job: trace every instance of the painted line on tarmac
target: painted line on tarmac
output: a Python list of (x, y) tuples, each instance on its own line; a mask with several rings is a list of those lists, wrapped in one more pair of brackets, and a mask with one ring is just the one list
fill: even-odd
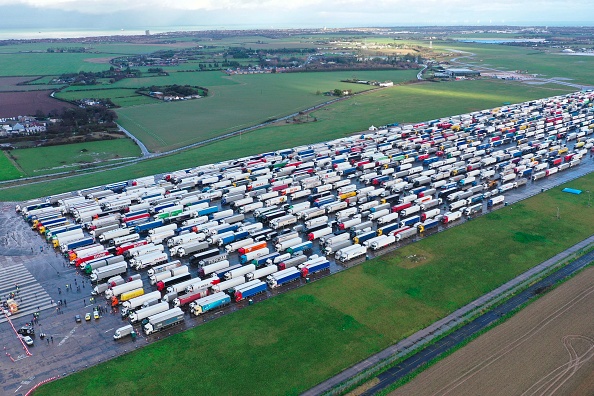
[(103, 332), (106, 333), (112, 331), (114, 328), (111, 328), (105, 331)]
[(14, 393), (16, 393), (22, 386), (21, 384), (15, 391)]
[(58, 345), (58, 346), (62, 346), (68, 338), (73, 335), (74, 331), (75, 332), (77, 328), (76, 325), (69, 333), (69, 334), (65, 336), (63, 340), (62, 339)]

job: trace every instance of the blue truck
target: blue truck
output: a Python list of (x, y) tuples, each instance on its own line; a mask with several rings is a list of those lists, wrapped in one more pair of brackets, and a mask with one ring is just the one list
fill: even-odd
[(266, 292), (267, 288), (267, 284), (259, 280), (255, 280), (239, 286), (234, 289), (233, 296), (234, 301), (238, 302), (244, 299), (249, 298), (255, 295)]
[(164, 225), (164, 221), (161, 219), (157, 220), (156, 220), (137, 225), (134, 228), (135, 233), (149, 232), (147, 231)]
[(190, 304), (191, 312), (196, 316), (206, 312), (211, 311), (217, 308), (230, 304), (231, 300), (230, 296), (223, 292), (219, 292), (214, 294), (195, 301)]
[(326, 270), (330, 270), (330, 263), (327, 259), (323, 261), (314, 263), (310, 265), (308, 265), (301, 267), (301, 276), (304, 277)]
[(301, 272), (295, 267), (291, 267), (286, 269), (272, 274), (267, 277), (267, 282), (270, 288), (274, 289), (290, 282), (298, 280), (301, 276)]

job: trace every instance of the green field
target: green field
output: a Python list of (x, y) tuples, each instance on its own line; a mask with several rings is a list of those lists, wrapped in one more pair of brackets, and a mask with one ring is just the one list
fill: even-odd
[(26, 53), (10, 54), (0, 53), (0, 74), (3, 76), (27, 76), (50, 75), (59, 75), (63, 73), (77, 73), (81, 71), (94, 72), (107, 70), (111, 66), (107, 63), (96, 63), (88, 60), (118, 56), (113, 54), (64, 53)]
[(58, 98), (72, 101), (87, 98), (99, 99), (110, 98), (114, 104), (123, 107), (158, 103), (158, 99), (151, 98), (144, 95), (136, 94), (135, 89), (113, 88), (114, 89), (104, 88), (102, 89), (70, 90), (67, 90), (59, 92), (55, 95)]
[[(343, 272), (168, 338), (126, 355), (44, 386), (38, 390), (39, 395), (101, 395), (112, 392), (122, 395), (133, 395), (141, 392), (155, 394), (298, 394), (334, 374), (428, 325), (546, 259), (591, 235), (594, 209), (589, 208), (587, 196), (562, 193), (563, 186), (479, 218)], [(169, 373), (186, 373), (186, 368), (196, 363), (197, 354), (206, 353), (208, 362), (199, 366), (199, 382), (191, 375), (160, 375), (156, 367), (166, 367)], [(584, 190), (594, 190), (594, 173), (565, 185)], [(560, 219), (555, 218), (559, 209)]]
[(15, 167), (11, 161), (7, 156), (6, 152), (2, 151), (0, 153), (0, 181), (3, 181), (16, 179), (22, 176), (22, 173)]
[[(379, 125), (395, 121), (403, 123), (424, 121), (447, 115), (466, 113), (475, 110), (499, 106), (504, 102), (520, 102), (570, 92), (565, 87), (526, 86), (504, 81), (462, 81), (453, 83), (430, 83), (406, 85), (363, 95), (351, 100), (332, 105), (312, 114), (320, 121), (305, 124), (263, 128), (240, 136), (216, 142), (206, 146), (178, 153), (174, 155), (146, 161), (120, 169), (48, 182), (44, 184), (45, 195), (74, 190), (113, 182), (117, 180), (127, 180), (143, 176), (260, 153), (268, 151), (337, 138), (367, 129), (371, 124)], [(10, 201), (31, 199), (39, 196), (39, 189), (35, 184), (0, 190), (0, 200)]]
[(70, 144), (63, 145), (12, 150), (11, 152), (17, 163), (23, 170), (26, 176), (34, 176), (74, 170), (93, 164), (140, 156), (140, 149), (132, 140), (125, 138), (119, 139)]
[[(118, 109), (119, 122), (146, 145), (149, 150), (161, 152), (213, 137), (235, 130), (289, 114), (331, 99), (316, 93), (336, 89), (350, 89), (357, 92), (369, 89), (368, 85), (341, 83), (340, 80), (357, 76), (356, 78), (390, 80), (397, 82), (413, 79), (417, 71), (372, 72), (300, 73), (249, 75), (232, 76), (228, 78), (237, 84), (209, 88), (209, 97), (191, 101), (166, 103)], [(200, 73), (190, 73), (191, 76), (200, 77)]]
[(464, 58), (459, 60), (479, 66), (493, 67), (503, 70), (513, 71), (518, 70), (525, 71), (529, 74), (538, 74), (546, 78), (553, 78), (557, 77), (568, 78), (572, 82), (592, 85), (594, 65), (594, 56), (574, 56), (564, 55), (551, 49), (546, 51), (505, 45), (453, 42), (433, 42), (434, 51), (453, 49), (461, 50), (477, 54), (474, 58)]

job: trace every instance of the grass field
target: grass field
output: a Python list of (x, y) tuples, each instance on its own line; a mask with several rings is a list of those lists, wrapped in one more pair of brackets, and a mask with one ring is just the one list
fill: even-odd
[(125, 158), (136, 157), (140, 156), (140, 149), (132, 140), (125, 138), (120, 139), (70, 144), (65, 145), (33, 148), (12, 150), (12, 154), (16, 159), (17, 164), (22, 168), (26, 176), (34, 176), (66, 171), (80, 168), (85, 165), (92, 164)]
[(67, 90), (59, 92), (55, 95), (58, 98), (68, 100), (75, 100), (87, 98), (92, 98), (96, 99), (105, 98), (110, 98), (114, 104), (123, 107), (159, 103), (159, 100), (135, 93), (135, 89), (113, 88), (103, 88), (101, 89), (73, 90)]
[[(425, 121), (449, 114), (460, 114), (475, 110), (498, 106), (507, 101), (518, 102), (570, 92), (561, 87), (527, 86), (499, 81), (465, 81), (455, 83), (417, 84), (402, 86), (363, 95), (356, 98), (357, 105), (350, 105), (356, 101), (339, 102), (313, 114), (320, 120), (305, 124), (263, 128), (246, 134), (166, 157), (145, 161), (139, 164), (112, 171), (48, 182), (43, 185), (47, 195), (123, 180), (234, 158), (294, 146), (338, 138), (354, 132), (365, 130), (372, 124), (379, 125), (390, 122), (414, 122)], [(0, 200), (23, 200), (39, 197), (39, 190), (36, 185), (0, 190)], [(398, 116), (396, 112), (407, 110)]]
[(464, 58), (460, 61), (488, 67), (493, 67), (504, 70), (522, 70), (530, 74), (539, 74), (547, 78), (561, 77), (568, 78), (573, 82), (592, 85), (594, 65), (594, 56), (569, 56), (554, 52), (548, 52), (527, 48), (509, 46), (505, 45), (470, 43), (433, 42), (434, 51), (452, 49), (461, 50), (477, 54), (474, 58)]
[(107, 54), (67, 53), (28, 53), (8, 54), (0, 53), (0, 69), (2, 76), (25, 76), (50, 75), (59, 75), (63, 73), (77, 73), (81, 71), (93, 72), (102, 71), (109, 69), (109, 64), (103, 63), (95, 63), (88, 60), (109, 57), (118, 55)]
[[(298, 73), (231, 76), (228, 79), (236, 84), (215, 87), (211, 89), (207, 98), (191, 101), (138, 106), (118, 110), (119, 122), (146, 145), (152, 151), (164, 151), (216, 136), (245, 127), (263, 122), (271, 118), (280, 117), (329, 100), (326, 96), (316, 94), (337, 88), (348, 89), (358, 92), (369, 89), (368, 85), (341, 83), (342, 79), (353, 78), (390, 80), (397, 82), (413, 79), (416, 74), (415, 70), (403, 71), (314, 73)], [(200, 73), (190, 73), (190, 76), (200, 77)], [(194, 85), (204, 85), (197, 81)]]
[[(588, 207), (588, 197), (563, 193), (560, 187), (510, 206), (297, 290), (284, 294), (148, 346), (142, 349), (40, 388), (38, 395), (73, 395), (77, 394), (100, 395), (114, 391), (123, 396), (144, 392), (170, 394), (188, 394), (188, 389), (197, 394), (297, 394), (345, 368), (415, 332), (553, 255), (590, 235), (594, 210)], [(200, 381), (183, 373), (202, 351), (208, 351), (208, 364), (200, 365)], [(572, 181), (568, 186), (585, 190), (594, 190), (594, 174)], [(169, 372), (179, 374), (163, 376), (154, 367), (167, 367)], [(557, 207), (562, 220), (556, 220)], [(143, 378), (141, 389), (137, 378)]]
[(0, 151), (0, 181), (3, 181), (16, 179), (22, 176), (22, 174), (13, 164), (4, 151)]

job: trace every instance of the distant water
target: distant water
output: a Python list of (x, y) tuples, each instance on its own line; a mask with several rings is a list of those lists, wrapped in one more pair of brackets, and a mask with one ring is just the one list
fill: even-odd
[(27, 29), (4, 29), (0, 28), (0, 40), (37, 39), (55, 38), (53, 39), (66, 38), (91, 37), (123, 35), (127, 36), (136, 35), (145, 35), (145, 30), (149, 30), (150, 34), (185, 31), (224, 30), (236, 30), (255, 29), (262, 28), (262, 26), (240, 25), (216, 26), (206, 26), (177, 26), (155, 27), (148, 27), (141, 29), (137, 28), (127, 29), (102, 30), (84, 29), (41, 29), (37, 30)]
[(456, 41), (468, 43), (475, 43), (492, 44), (515, 43), (527, 42), (528, 43), (540, 43), (546, 41), (543, 39), (487, 39), (473, 38), (471, 39), (456, 39)]

